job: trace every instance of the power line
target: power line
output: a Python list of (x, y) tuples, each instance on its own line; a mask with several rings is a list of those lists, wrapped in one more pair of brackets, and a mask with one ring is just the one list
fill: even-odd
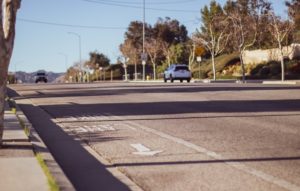
[(42, 21), (27, 19), (21, 18), (17, 18), (18, 21), (26, 22), (29, 23), (40, 24), (56, 26), (65, 27), (77, 28), (94, 29), (99, 29), (116, 30), (123, 30), (128, 28), (126, 27), (115, 27), (99, 26), (95, 26), (81, 25), (67, 24), (52, 22)]
[[(139, 9), (143, 9), (143, 7), (141, 6), (127, 5), (129, 4), (113, 3), (107, 2), (92, 0), (81, 0), (84, 1), (91, 3), (95, 3), (105, 5), (115, 6), (119, 7), (123, 7)], [(167, 9), (155, 8), (151, 8), (147, 7), (146, 9), (148, 10), (157, 11), (174, 12), (189, 13), (197, 13), (200, 11), (194, 10), (179, 10)]]
[[(160, 5), (175, 4), (179, 4), (193, 2), (198, 1), (196, 0), (176, 0), (178, 1), (174, 1), (158, 2), (147, 2), (148, 5)], [(108, 2), (112, 3), (125, 4), (137, 5), (140, 5), (141, 4), (140, 2), (124, 1), (115, 1), (113, 0)], [(107, 1), (105, 0), (97, 0), (97, 2), (102, 2), (107, 3)]]

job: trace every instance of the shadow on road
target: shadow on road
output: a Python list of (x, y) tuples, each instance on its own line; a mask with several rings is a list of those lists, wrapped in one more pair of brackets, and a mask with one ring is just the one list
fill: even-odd
[(104, 115), (108, 113), (112, 115), (123, 116), (157, 115), (183, 114), (188, 113), (245, 113), (268, 112), (296, 112), (300, 111), (300, 98), (295, 100), (253, 100), (213, 101), (189, 101), (167, 102), (158, 102), (136, 103), (114, 103), (92, 104), (61, 105), (41, 105), (42, 108), (55, 118), (73, 117), (90, 116), (97, 116)]
[[(71, 136), (66, 133), (57, 125), (52, 121), (50, 116), (44, 111), (39, 107), (29, 104), (21, 104), (19, 105), (40, 136), (47, 146), (49, 150), (74, 186), (76, 190), (80, 190), (84, 191), (89, 190), (121, 191), (125, 191), (130, 190), (126, 185), (121, 182), (110, 173), (103, 164), (102, 164), (93, 156), (89, 152), (84, 149), (81, 142), (76, 140)], [(19, 96), (16, 92), (10, 91), (10, 96)]]

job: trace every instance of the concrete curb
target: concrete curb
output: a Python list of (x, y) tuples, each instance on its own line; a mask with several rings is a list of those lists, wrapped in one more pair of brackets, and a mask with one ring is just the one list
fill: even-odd
[(61, 168), (52, 155), (45, 144), (40, 137), (33, 126), (29, 121), (21, 109), (18, 105), (14, 100), (10, 99), (10, 101), (13, 101), (16, 112), (16, 115), (20, 123), (23, 127), (33, 147), (34, 152), (35, 154), (39, 153), (47, 166), (50, 172), (54, 178), (61, 191), (72, 191), (76, 189), (74, 187), (64, 173)]
[(295, 85), (300, 84), (300, 81), (263, 81), (263, 84), (270, 85)]

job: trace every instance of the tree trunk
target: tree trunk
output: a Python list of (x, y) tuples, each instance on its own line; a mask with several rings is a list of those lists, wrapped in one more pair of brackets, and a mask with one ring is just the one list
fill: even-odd
[(189, 56), (189, 68), (191, 71), (192, 67), (192, 63), (194, 62), (195, 58), (195, 47), (196, 47), (194, 43), (192, 46), (192, 49)]
[(153, 79), (156, 80), (156, 65), (157, 64), (153, 63)]
[(135, 70), (134, 79), (136, 82), (137, 78), (137, 62), (135, 60)]
[(284, 81), (285, 79), (285, 73), (284, 60), (283, 51), (281, 45), (280, 47), (280, 55), (281, 59), (280, 57), (281, 61), (281, 81)]
[(2, 144), (3, 133), (4, 127), (4, 118), (5, 102), (6, 92), (7, 74), (7, 70), (8, 60), (2, 56), (0, 59), (0, 68), (1, 66), (0, 75), (0, 148)]
[(241, 51), (240, 54), (240, 60), (242, 71), (242, 82), (245, 83), (245, 68), (243, 60), (243, 51)]
[(8, 72), (8, 68), (13, 49), (15, 36), (15, 26), (17, 10), (21, 7), (20, 6), (21, 1), (19, 0), (0, 0), (0, 56), (0, 146), (2, 145), (2, 141), (4, 125), (4, 113), (5, 105), (6, 87)]
[(212, 62), (213, 76), (213, 80), (216, 81), (216, 75), (215, 62), (215, 56), (213, 52), (212, 55)]

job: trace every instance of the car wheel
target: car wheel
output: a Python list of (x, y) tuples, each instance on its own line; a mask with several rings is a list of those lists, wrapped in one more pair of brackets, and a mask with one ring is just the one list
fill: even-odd
[(164, 76), (164, 81), (166, 84), (167, 80), (167, 79), (165, 75)]
[(172, 84), (174, 81), (174, 80), (171, 74), (170, 76), (170, 80)]
[(182, 83), (183, 81), (181, 78), (180, 82)]
[(190, 79), (187, 79), (187, 83), (190, 83)]

